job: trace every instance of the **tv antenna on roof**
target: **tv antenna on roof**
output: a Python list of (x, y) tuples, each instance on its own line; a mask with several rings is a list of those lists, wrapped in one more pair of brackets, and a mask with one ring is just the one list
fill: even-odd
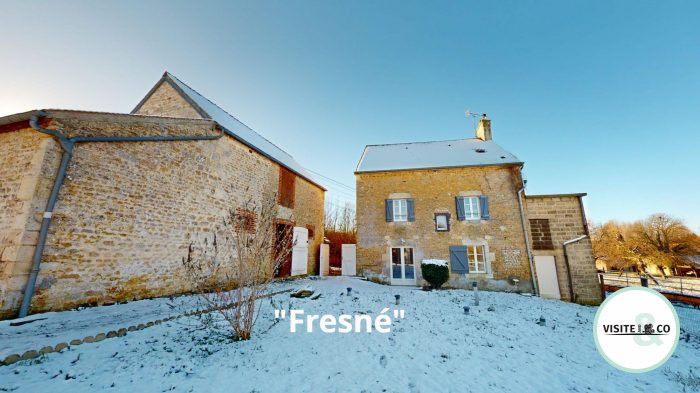
[(484, 113), (471, 112), (468, 108), (465, 113), (465, 116), (472, 119), (474, 129), (476, 129), (478, 120), (480, 118), (486, 118), (486, 114)]

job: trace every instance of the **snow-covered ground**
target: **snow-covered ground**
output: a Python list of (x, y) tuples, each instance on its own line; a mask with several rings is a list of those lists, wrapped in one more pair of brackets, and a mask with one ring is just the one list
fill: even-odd
[[(309, 285), (323, 296), (318, 300), (290, 298), (288, 293), (274, 296), (274, 302), (286, 308), (303, 309), (306, 314), (377, 314), (385, 307), (396, 308), (394, 294), (400, 294), (405, 317), (393, 322), (391, 333), (322, 333), (316, 325), (313, 333), (289, 332), (289, 318), (274, 325), (273, 304), (266, 298), (262, 303), (262, 312), (251, 341), (234, 342), (212, 335), (191, 319), (183, 318), (96, 343), (83, 345), (0, 368), (0, 391), (33, 392), (88, 392), (104, 390), (130, 392), (306, 392), (474, 392), (527, 391), (550, 392), (691, 391), (692, 375), (700, 376), (700, 339), (682, 340), (671, 359), (659, 369), (643, 374), (631, 374), (620, 371), (607, 364), (596, 350), (592, 335), (592, 322), (597, 308), (506, 293), (480, 292), (480, 306), (474, 308), (472, 292), (461, 290), (423, 292), (415, 288), (384, 286), (352, 278), (333, 277), (276, 283), (272, 291)], [(194, 298), (177, 298), (178, 306), (172, 310), (167, 299), (146, 300), (127, 304), (31, 316), (49, 319), (11, 328), (7, 321), (0, 323), (0, 347), (7, 353), (38, 348), (70, 339), (163, 317), (193, 305)], [(535, 323), (540, 315), (546, 317), (546, 327)], [(352, 287), (352, 296), (345, 296), (345, 287)], [(471, 308), (468, 316), (462, 311), (465, 305)]]

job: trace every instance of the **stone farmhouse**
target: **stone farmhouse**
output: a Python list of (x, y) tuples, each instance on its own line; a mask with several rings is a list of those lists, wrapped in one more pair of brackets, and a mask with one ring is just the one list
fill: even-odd
[(323, 238), (324, 188), (288, 154), (176, 78), (166, 72), (130, 114), (121, 114), (49, 109), (16, 114), (0, 118), (0, 317), (5, 318), (28, 313), (191, 292), (193, 288), (184, 275), (182, 260), (193, 237), (211, 232), (227, 213), (249, 200), (273, 191), (279, 205), (278, 232), (294, 230), (295, 244), (293, 254), (279, 275), (315, 273), (319, 246)]
[(475, 282), (482, 289), (537, 293), (544, 297), (557, 298), (588, 304), (597, 304), (602, 301), (582, 199), (585, 194), (547, 195), (525, 195), (522, 174), (523, 162), (493, 141), (490, 120), (484, 116), (479, 123), (475, 138), (455, 140), (366, 146), (356, 170), (357, 210), (357, 270), (363, 275), (373, 280), (396, 285), (424, 285), (421, 275), (420, 262), (425, 259), (447, 260), (450, 271), (449, 286), (468, 288)]

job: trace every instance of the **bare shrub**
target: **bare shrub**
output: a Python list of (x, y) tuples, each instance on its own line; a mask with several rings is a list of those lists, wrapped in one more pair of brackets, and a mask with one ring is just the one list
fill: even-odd
[[(290, 255), (292, 248), (292, 231), (290, 226), (278, 231), (278, 207), (275, 195), (268, 195), (258, 200), (250, 199), (240, 206), (228, 212), (213, 233), (201, 234), (189, 244), (187, 256), (183, 258), (183, 264), (188, 277), (191, 281), (206, 307), (203, 316), (209, 312), (217, 313), (228, 323), (235, 339), (248, 340), (257, 319), (261, 302), (256, 302), (266, 295), (269, 284)], [(202, 317), (202, 322), (216, 329), (217, 324), (211, 322), (211, 318)]]
[(700, 391), (700, 376), (696, 376), (693, 372), (692, 368), (690, 368), (687, 374), (681, 372), (677, 372), (670, 369), (666, 368), (663, 373), (667, 378), (680, 384), (683, 388), (683, 392), (691, 391), (690, 392)]

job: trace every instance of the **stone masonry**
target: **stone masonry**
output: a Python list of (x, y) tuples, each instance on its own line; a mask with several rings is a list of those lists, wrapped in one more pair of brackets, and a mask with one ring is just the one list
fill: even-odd
[[(279, 165), (226, 134), (218, 140), (192, 141), (98, 143), (77, 143), (53, 216), (31, 307), (32, 312), (66, 309), (81, 305), (130, 300), (189, 292), (193, 289), (182, 268), (182, 259), (191, 240), (212, 235), (216, 223), (228, 212), (246, 200), (278, 187)], [(16, 314), (27, 279), (41, 219), (62, 153), (60, 146), (50, 137), (27, 127), (0, 133), (0, 248), (0, 318)], [(209, 120), (63, 111), (50, 111), (51, 122), (46, 127), (63, 131), (67, 136), (192, 135), (217, 135), (221, 131)], [(318, 248), (323, 238), (323, 189), (297, 175), (296, 180), (294, 209), (281, 208), (280, 217), (294, 222), (296, 226), (314, 226), (315, 237), (309, 240), (308, 272), (314, 272)], [(176, 115), (194, 116), (174, 99)]]
[[(550, 250), (545, 247), (534, 247), (533, 254), (537, 256), (541, 255), (554, 256), (558, 281), (562, 299), (571, 300), (569, 294), (569, 285), (563, 247), (564, 242), (588, 234), (587, 224), (581, 201), (584, 194), (575, 194), (571, 195), (554, 195), (526, 196), (526, 212), (531, 225), (531, 237), (537, 238), (537, 234), (541, 233), (542, 225), (537, 220), (548, 220), (553, 246)], [(584, 304), (599, 304), (602, 300), (602, 296), (598, 282), (590, 238), (586, 237), (582, 240), (567, 246), (568, 255), (573, 285), (574, 301)]]
[[(519, 166), (491, 166), (486, 167), (472, 167), (356, 173), (357, 191), (357, 223), (358, 227), (357, 258), (358, 273), (383, 282), (389, 282), (390, 247), (410, 246), (414, 248), (414, 258), (418, 283), (423, 282), (420, 273), (420, 261), (424, 259), (440, 259), (449, 260), (449, 246), (478, 243), (487, 245), (487, 259), (491, 264), (492, 274), (480, 273), (470, 273), (467, 277), (451, 273), (447, 286), (466, 287), (473, 281), (478, 281), (480, 288), (532, 292), (529, 266), (517, 196), (522, 181)], [(489, 197), (491, 216), (489, 220), (467, 221), (457, 221), (455, 210), (455, 197), (484, 195)], [(415, 205), (415, 222), (386, 222), (384, 200), (393, 198), (413, 198)], [(436, 232), (434, 214), (443, 212), (451, 214), (449, 232)]]
[[(58, 166), (55, 154), (50, 153), (57, 145), (52, 139), (44, 135), (24, 129), (0, 134), (0, 210), (0, 310), (15, 307), (21, 300), (21, 290), (25, 285), (38, 235), (38, 220), (42, 209), (37, 198), (47, 198), (52, 169)], [(5, 314), (1, 311), (0, 318)]]
[(198, 112), (168, 83), (161, 83), (153, 93), (142, 105), (137, 112), (137, 114), (159, 116), (165, 116), (183, 118), (194, 118), (198, 119), (202, 118)]

